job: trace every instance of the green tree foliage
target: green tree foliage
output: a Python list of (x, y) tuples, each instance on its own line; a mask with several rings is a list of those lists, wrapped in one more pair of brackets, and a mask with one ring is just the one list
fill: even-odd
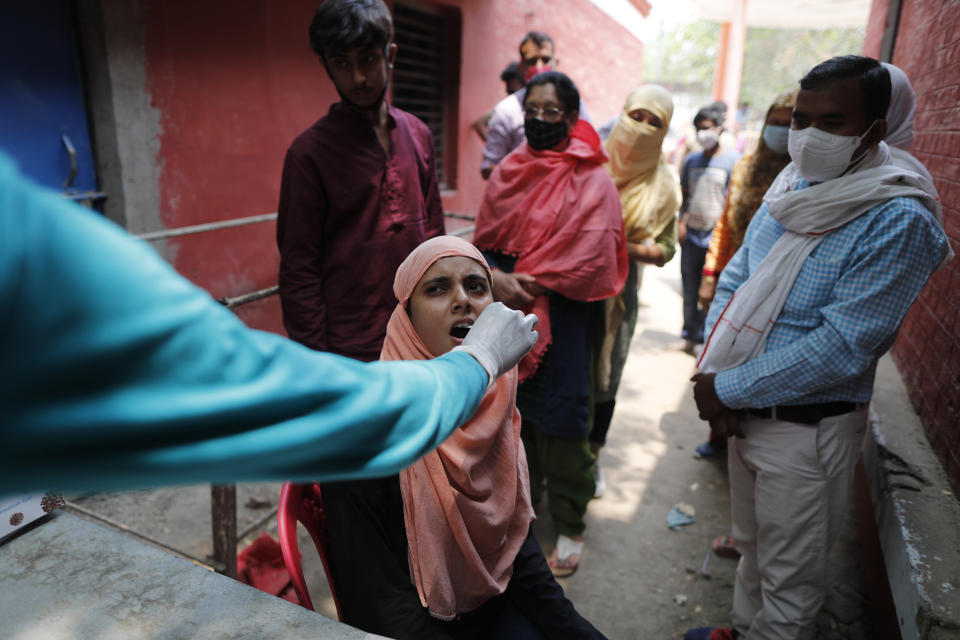
[(719, 50), (721, 29), (719, 24), (705, 21), (695, 21), (663, 33), (656, 41), (646, 43), (644, 54), (644, 78), (646, 82), (653, 82), (665, 85), (675, 90), (686, 88), (695, 93), (709, 94), (713, 80), (716, 61)]
[(818, 63), (836, 55), (861, 54), (865, 35), (864, 28), (840, 28), (797, 30), (789, 30), (766, 28), (749, 28), (746, 39), (743, 72), (741, 81), (740, 102), (748, 102), (763, 113), (775, 95), (781, 91), (798, 85), (799, 80), (807, 71)]
[[(792, 29), (749, 28), (746, 37), (743, 72), (741, 82), (740, 101), (752, 104), (754, 113), (762, 114), (778, 92), (795, 86), (804, 73), (817, 63), (835, 55), (860, 53), (865, 34), (862, 28)], [(696, 20), (664, 33), (645, 47), (644, 81), (663, 84), (674, 90), (696, 95), (699, 100), (708, 101), (711, 92), (719, 46), (721, 29), (720, 24)]]

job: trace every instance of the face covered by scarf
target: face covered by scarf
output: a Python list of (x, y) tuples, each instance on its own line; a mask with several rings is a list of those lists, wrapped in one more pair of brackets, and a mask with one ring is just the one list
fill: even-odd
[[(669, 170), (662, 156), (662, 144), (668, 130), (673, 111), (673, 102), (670, 92), (657, 85), (645, 85), (631, 92), (605, 146), (610, 159), (606, 166), (620, 193), (625, 231), (629, 242), (639, 243), (658, 236), (673, 219), (681, 200), (680, 186)], [(628, 114), (641, 109), (649, 112), (658, 118), (663, 126), (658, 128), (651, 124), (636, 121)]]
[[(439, 447), (399, 474), (404, 510), (404, 522), (408, 540), (410, 570), (422, 602), (436, 618), (449, 619), (476, 608), (507, 588), (516, 555), (527, 535), (533, 512), (531, 507), (526, 458), (520, 438), (520, 415), (516, 408), (517, 369), (500, 377), (485, 395), (477, 412)], [(464, 240), (450, 236), (438, 236), (418, 246), (398, 268), (393, 289), (399, 302), (388, 323), (381, 360), (428, 359), (433, 357), (413, 326), (408, 313), (408, 303), (424, 273), (441, 258), (463, 256), (477, 261), (489, 276), (490, 270), (480, 251)]]

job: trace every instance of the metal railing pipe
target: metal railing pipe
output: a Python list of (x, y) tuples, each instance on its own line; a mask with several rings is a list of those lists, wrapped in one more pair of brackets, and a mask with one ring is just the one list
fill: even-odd
[(278, 213), (270, 213), (233, 219), (169, 229), (135, 235), (141, 239), (147, 241), (152, 241), (205, 232), (275, 220)]
[(476, 226), (472, 226), (453, 231), (446, 235), (457, 236), (462, 236), (467, 235), (475, 231)]
[(233, 308), (247, 304), (277, 294), (279, 289), (278, 284), (274, 286), (259, 290), (249, 293), (234, 297), (227, 297), (219, 298), (217, 301), (228, 308)]

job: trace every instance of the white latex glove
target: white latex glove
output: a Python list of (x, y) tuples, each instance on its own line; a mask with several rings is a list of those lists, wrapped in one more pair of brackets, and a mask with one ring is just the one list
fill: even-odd
[(534, 328), (539, 319), (533, 314), (525, 315), (520, 311), (510, 309), (500, 302), (495, 302), (488, 305), (477, 319), (461, 344), (453, 349), (467, 352), (477, 360), (488, 373), (488, 385), (493, 383), (497, 378), (513, 368), (534, 345), (539, 337)]

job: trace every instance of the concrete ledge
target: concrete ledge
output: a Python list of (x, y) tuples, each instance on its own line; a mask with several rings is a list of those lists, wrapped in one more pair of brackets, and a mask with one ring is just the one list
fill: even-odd
[(150, 546), (67, 513), (55, 513), (53, 518), (0, 546), (0, 636), (20, 640), (113, 640), (207, 638), (229, 638), (233, 640), (287, 639), (362, 640), (381, 638), (339, 623)]
[(905, 640), (935, 640), (960, 639), (960, 507), (939, 461), (932, 449), (890, 355), (880, 360), (870, 411), (870, 423), (864, 447), (864, 465), (884, 560), (902, 636)]

